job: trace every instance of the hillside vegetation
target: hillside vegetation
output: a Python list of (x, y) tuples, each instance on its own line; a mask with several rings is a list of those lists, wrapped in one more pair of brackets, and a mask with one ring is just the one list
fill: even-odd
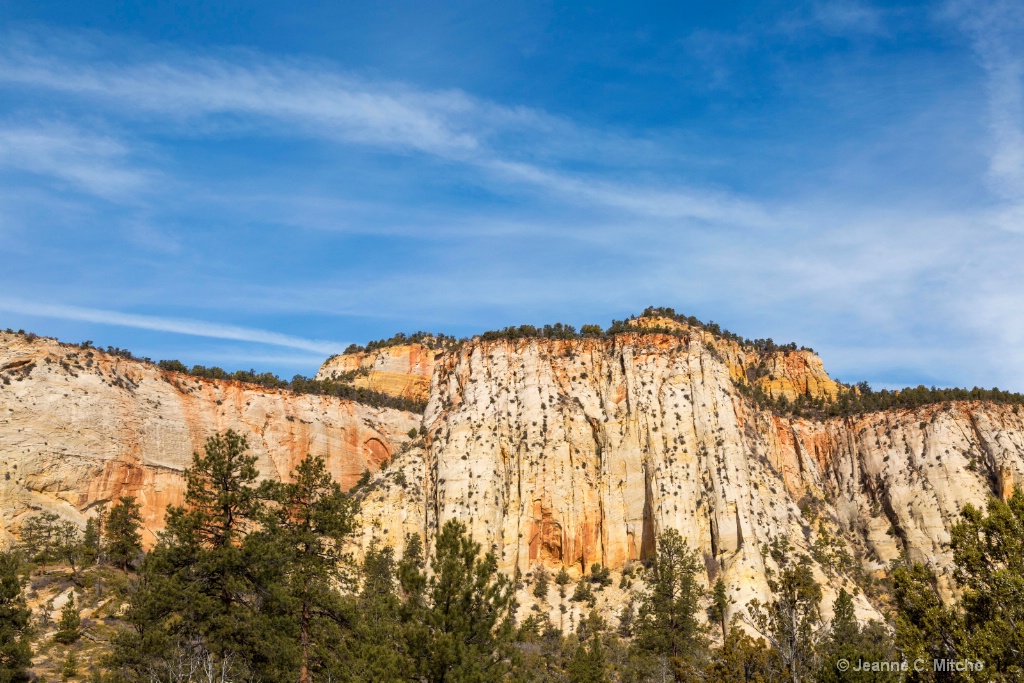
[(558, 625), (538, 615), (515, 621), (515, 584), (526, 582), (541, 601), (589, 603), (615, 579), (598, 564), (574, 584), (564, 571), (552, 578), (538, 565), (521, 577), (496, 573), (495, 558), (470, 539), (461, 522), (448, 522), (429, 549), (413, 537), (400, 558), (390, 546), (373, 545), (357, 563), (346, 551), (346, 542), (355, 532), (359, 493), (344, 494), (315, 457), (298, 464), (288, 483), (256, 482), (255, 461), (242, 437), (230, 431), (212, 436), (187, 472), (186, 504), (167, 509), (167, 527), (149, 553), (142, 552), (137, 503), (127, 496), (90, 519), (84, 530), (43, 513), (22, 524), (20, 545), (0, 555), (0, 681), (73, 680), (132, 682), (235, 681), (572, 681), (794, 681), (891, 680), (887, 677), (840, 670), (839, 661), (983, 661), (984, 678), (965, 672), (910, 671), (905, 680), (1020, 680), (1024, 614), (1024, 498), (1019, 487), (1007, 503), (993, 498), (986, 512), (967, 507), (951, 538), (961, 599), (943, 605), (933, 587), (934, 578), (923, 566), (903, 561), (892, 566), (892, 605), (885, 623), (858, 624), (850, 595), (841, 590), (828, 621), (823, 618), (822, 592), (804, 558), (783, 539), (762, 548), (780, 569), (771, 578), (772, 600), (750, 602), (730, 624), (723, 619), (729, 599), (720, 580), (708, 591), (699, 580), (704, 564), (673, 530), (659, 537), (655, 555), (620, 572), (619, 583), (633, 595), (613, 624), (594, 613), (576, 624)]

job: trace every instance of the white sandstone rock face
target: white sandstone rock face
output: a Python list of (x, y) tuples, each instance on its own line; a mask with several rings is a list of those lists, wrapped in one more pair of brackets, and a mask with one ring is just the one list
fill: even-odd
[(333, 476), (346, 487), (352, 486), (365, 468), (375, 470), (409, 439), (407, 432), (420, 423), (420, 416), (401, 411), (374, 408), (336, 398), (297, 394), (234, 382), (206, 380), (163, 371), (152, 365), (39, 338), (0, 333), (0, 522), (0, 543), (25, 514), (49, 509), (81, 524), (98, 504), (125, 495), (136, 496), (142, 506), (147, 544), (162, 526), (165, 506), (182, 502), (183, 470), (190, 465), (193, 451), (201, 451), (207, 436), (231, 428), (247, 437), (262, 477), (285, 478), (307, 453), (325, 457)]
[[(654, 552), (657, 534), (674, 528), (703, 556), (710, 575), (724, 577), (737, 610), (752, 598), (768, 598), (767, 569), (777, 569), (761, 548), (776, 538), (786, 538), (798, 552), (810, 554), (822, 522), (826, 532), (846, 538), (850, 553), (860, 552), (871, 568), (883, 569), (905, 547), (912, 558), (926, 561), (941, 574), (949, 572), (948, 530), (965, 503), (982, 506), (997, 484), (1024, 480), (1021, 418), (1010, 407), (979, 403), (962, 403), (822, 422), (782, 418), (755, 408), (733, 385), (736, 364), (760, 365), (760, 358), (737, 358), (700, 335), (685, 337), (622, 334), (610, 340), (472, 342), (438, 361), (424, 423), (429, 429), (424, 452), (411, 452), (403, 473), (404, 487), (394, 486), (391, 470), (379, 475), (362, 511), (373, 529), (365, 533), (401, 548), (405, 534), (415, 532), (428, 539), (449, 519), (461, 519), (485, 548), (493, 549), (504, 572), (565, 568), (577, 579), (596, 562), (617, 570)], [(799, 350), (792, 359), (766, 359), (776, 367), (788, 367), (790, 385), (833, 390), (834, 382), (820, 376), (820, 361)], [(855, 593), (852, 579), (814, 560), (815, 573), (825, 586), (827, 609), (841, 585)], [(879, 616), (861, 594), (857, 610), (863, 618)], [(817, 501), (820, 512), (815, 519), (800, 510)], [(813, 379), (800, 379), (799, 367), (807, 368)]]
[[(820, 464), (840, 524), (862, 540), (882, 569), (904, 549), (912, 560), (928, 564), (937, 572), (944, 593), (950, 596), (949, 583), (952, 557), (947, 548), (950, 527), (959, 519), (962, 508), (968, 504), (983, 509), (990, 495), (1009, 496), (1013, 485), (1024, 483), (1024, 416), (1019, 408), (982, 402), (960, 402), (908, 410), (880, 412), (849, 420), (836, 420), (816, 429)], [(816, 440), (807, 439), (803, 448), (808, 448)]]

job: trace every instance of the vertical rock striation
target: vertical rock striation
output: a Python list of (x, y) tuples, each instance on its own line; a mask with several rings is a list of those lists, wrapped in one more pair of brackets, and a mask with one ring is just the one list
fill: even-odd
[[(401, 547), (405, 535), (414, 532), (429, 538), (449, 519), (462, 519), (476, 538), (495, 551), (503, 571), (528, 573), (534, 566), (563, 567), (578, 578), (595, 562), (616, 569), (654, 553), (659, 532), (674, 528), (705, 558), (709, 582), (723, 576), (736, 606), (768, 597), (767, 571), (776, 568), (761, 548), (783, 537), (799, 552), (812, 554), (815, 573), (826, 588), (827, 604), (842, 585), (854, 592), (854, 578), (815, 547), (820, 532), (846, 540), (847, 551), (861, 559), (867, 570), (883, 570), (902, 550), (946, 575), (949, 569), (948, 530), (966, 503), (983, 506), (990, 493), (1007, 490), (1007, 481), (1024, 481), (1022, 417), (1010, 407), (981, 403), (958, 403), (823, 421), (784, 418), (756, 407), (737, 390), (734, 379), (762, 379), (774, 391), (834, 394), (838, 386), (823, 373), (820, 361), (808, 351), (745, 353), (736, 343), (694, 334), (621, 334), (609, 339), (474, 341), (438, 359), (424, 422), (429, 432), (423, 445), (396, 458), (396, 468), (378, 476), (364, 502), (366, 543), (372, 536)], [(878, 615), (862, 596), (858, 608), (862, 616)], [(404, 487), (393, 484), (400, 471)]]

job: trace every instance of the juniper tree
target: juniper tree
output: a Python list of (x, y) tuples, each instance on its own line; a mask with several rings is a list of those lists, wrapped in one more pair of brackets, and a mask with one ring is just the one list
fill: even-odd
[(991, 498), (984, 513), (970, 505), (965, 506), (961, 521), (952, 527), (950, 544), (955, 565), (954, 579), (964, 591), (960, 604), (964, 636), (957, 650), (958, 656), (985, 662), (987, 675), (997, 674), (1008, 679), (1024, 678), (1024, 492), (1018, 484), (1007, 501)]
[[(951, 658), (956, 655), (956, 645), (960, 638), (958, 621), (955, 610), (943, 604), (933, 585), (935, 577), (926, 567), (918, 563), (895, 562), (892, 573), (894, 599), (897, 607), (895, 637), (896, 645), (907, 662), (922, 659), (929, 661)], [(929, 668), (923, 671), (911, 671), (906, 678), (912, 682), (936, 680), (935, 675)]]
[[(985, 680), (1018, 680), (1024, 673), (1021, 663), (1024, 652), (1024, 493), (1017, 485), (1008, 501), (991, 498), (985, 513), (970, 505), (965, 505), (961, 520), (951, 529), (950, 542), (954, 563), (953, 579), (963, 594), (959, 604), (944, 604), (936, 591), (934, 574), (921, 564), (900, 563), (893, 570), (894, 596), (897, 608), (896, 623), (896, 644), (907, 659), (923, 658), (927, 660), (964, 659), (984, 662)], [(919, 681), (938, 680), (933, 671), (911, 673), (908, 680)]]

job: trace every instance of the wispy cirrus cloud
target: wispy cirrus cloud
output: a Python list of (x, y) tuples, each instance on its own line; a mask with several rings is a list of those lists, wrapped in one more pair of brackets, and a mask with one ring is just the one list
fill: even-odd
[(877, 35), (885, 33), (884, 11), (870, 4), (848, 0), (833, 0), (825, 2), (819, 2), (813, 5), (812, 14), (812, 23), (824, 31), (840, 35), (860, 34), (869, 35)]
[[(473, 97), (460, 90), (424, 90), (393, 82), (363, 79), (320, 63), (273, 59), (254, 53), (199, 57), (185, 54), (126, 65), (94, 58), (83, 62), (51, 52), (31, 36), (19, 35), (0, 50), (0, 84), (79, 98), (102, 108), (112, 119), (156, 121), (186, 136), (220, 135), (238, 129), (270, 136), (320, 139), (399, 152), (422, 153), (475, 170), (492, 189), (502, 190), (510, 179), (550, 195), (650, 218), (681, 217), (724, 223), (764, 221), (764, 208), (725, 189), (677, 185), (654, 190), (562, 168), (581, 158), (606, 169), (637, 164), (639, 154), (664, 155), (652, 141), (587, 130), (567, 120), (527, 107), (507, 106)], [(115, 153), (116, 140), (95, 149), (95, 159)], [(40, 165), (39, 170), (67, 175), (71, 172), (56, 163)], [(105, 191), (97, 168), (94, 189)], [(45, 133), (25, 131), (28, 136), (45, 140)], [(72, 148), (68, 136), (53, 140)], [(74, 177), (88, 180), (85, 169)], [(102, 47), (90, 44), (90, 54)], [(124, 181), (134, 177), (125, 169)]]
[(989, 131), (992, 136), (987, 149), (989, 160), (989, 183), (994, 193), (1010, 205), (1002, 208), (1002, 226), (1018, 230), (1024, 229), (1021, 221), (1024, 217), (1024, 46), (1024, 20), (1018, 3), (999, 0), (986, 3), (951, 2), (947, 7), (948, 14), (955, 19), (970, 37), (977, 56), (987, 75)]
[(123, 199), (133, 196), (150, 183), (155, 174), (151, 171), (143, 170), (130, 160), (132, 151), (124, 142), (96, 131), (88, 131), (67, 124), (42, 122), (34, 124), (0, 124), (0, 167), (55, 177), (82, 191), (107, 199)]
[(452, 155), (473, 149), (478, 143), (472, 132), (459, 129), (457, 116), (473, 105), (467, 96), (456, 91), (425, 93), (389, 84), (368, 84), (333, 72), (247, 54), (244, 61), (182, 55), (172, 61), (159, 60), (127, 65), (99, 60), (82, 64), (43, 52), (40, 45), (25, 36), (8, 42), (8, 48), (0, 54), (0, 80), (10, 85), (49, 90), (91, 99), (118, 109), (120, 115), (168, 117), (187, 122), (208, 117), (242, 115), (290, 123), (289, 132)]
[(329, 341), (308, 339), (255, 328), (189, 319), (126, 313), (102, 309), (33, 302), (8, 298), (0, 298), (0, 310), (29, 316), (86, 322), (209, 338), (249, 342), (309, 351), (326, 355), (341, 352), (346, 345)]
[[(273, 345), (327, 354), (341, 345), (271, 332), (309, 324), (359, 341), (421, 326), (461, 334), (518, 322), (606, 322), (651, 304), (671, 304), (746, 334), (814, 344), (843, 379), (873, 379), (876, 361), (899, 377), (939, 377), (938, 383), (1024, 382), (992, 349), (1021, 347), (1019, 331), (1009, 319), (1020, 309), (1022, 247), (1009, 232), (992, 238), (991, 215), (1016, 210), (1015, 45), (999, 37), (989, 73), (991, 102), (940, 87), (920, 87), (920, 63), (873, 62), (865, 43), (887, 35), (888, 10), (851, 2), (810, 4), (792, 12), (794, 23), (705, 36), (689, 45), (700, 63), (727, 55), (729, 97), (743, 98), (739, 115), (720, 101), (706, 102), (715, 126), (685, 116), (671, 124), (617, 128), (586, 117), (500, 102), (459, 89), (424, 86), (349, 71), (337, 63), (243, 51), (124, 44), (108, 53), (105, 36), (83, 35), (72, 48), (28, 33), (0, 43), (0, 90), (21, 104), (0, 128), (11, 132), (6, 168), (52, 177), (103, 199), (69, 223), (55, 213), (21, 216), (18, 247), (27, 265), (0, 278), (16, 295), (25, 290), (18, 314)], [(840, 68), (784, 64), (786, 48), (827, 42)], [(952, 139), (987, 156), (951, 182), (931, 169), (962, 151), (945, 143)], [(40, 182), (30, 206), (0, 192), (0, 230), (5, 217), (65, 198)], [(164, 306), (195, 318), (260, 321), (259, 329), (119, 310), (158, 312)], [(56, 237), (77, 237), (74, 248), (28, 237), (31, 226), (46, 223)], [(992, 140), (964, 132), (960, 120), (991, 119)], [(107, 211), (105, 201), (129, 196), (141, 189), (139, 204)], [(261, 353), (205, 350), (206, 358), (255, 357)], [(967, 184), (974, 203), (945, 201)], [(750, 80), (765, 73), (771, 88), (751, 87)], [(923, 59), (933, 75), (948, 69)], [(894, 97), (907, 106), (892, 116)], [(936, 109), (956, 116), (925, 118)]]

